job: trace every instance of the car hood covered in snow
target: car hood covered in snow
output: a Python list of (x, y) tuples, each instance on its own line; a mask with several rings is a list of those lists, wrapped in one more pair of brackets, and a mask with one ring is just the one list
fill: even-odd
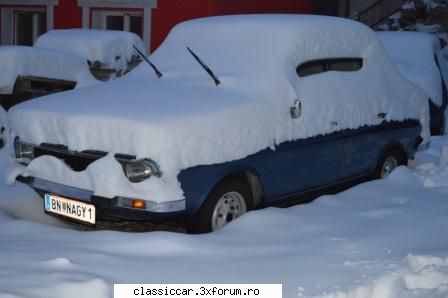
[[(18, 105), (11, 110), (10, 117), (14, 133), (24, 141), (39, 144), (43, 142), (66, 145), (72, 150), (98, 150), (110, 152), (108, 156), (93, 163), (83, 172), (74, 172), (54, 157), (43, 156), (36, 159), (21, 173), (65, 184), (92, 190), (98, 195), (109, 197), (113, 196), (144, 197), (151, 193), (151, 200), (166, 201), (183, 198), (183, 193), (176, 177), (180, 171), (193, 166), (219, 163), (239, 159), (286, 141), (331, 133), (337, 130), (357, 128), (366, 124), (379, 124), (378, 113), (387, 113), (389, 120), (420, 119), (423, 126), (422, 138), (428, 140), (428, 107), (425, 93), (395, 71), (381, 45), (369, 28), (356, 22), (331, 17), (279, 15), (217, 17), (190, 21), (177, 26), (158, 50), (150, 58), (162, 71), (163, 77), (159, 80), (147, 64), (142, 64), (124, 78), (101, 85), (50, 96)], [(329, 72), (299, 79), (295, 68), (303, 62), (324, 57), (362, 57), (365, 61), (362, 69), (348, 82), (340, 72)], [(150, 158), (158, 163), (163, 173), (162, 178), (151, 178), (143, 182), (131, 184), (126, 180), (119, 164), (113, 157), (114, 153), (131, 154), (141, 158)], [(188, 45), (216, 74), (223, 84), (217, 86), (186, 49)], [(303, 113), (299, 119), (290, 119), (290, 108), (296, 99), (302, 100)], [(331, 122), (339, 123), (338, 127), (331, 126)]]

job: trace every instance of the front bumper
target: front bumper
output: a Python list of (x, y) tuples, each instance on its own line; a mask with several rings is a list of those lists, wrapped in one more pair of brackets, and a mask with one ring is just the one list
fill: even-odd
[(96, 216), (98, 220), (108, 220), (115, 221), (119, 220), (132, 221), (179, 222), (183, 222), (185, 218), (185, 200), (181, 200), (161, 203), (147, 201), (147, 208), (143, 210), (141, 209), (135, 209), (123, 206), (123, 198), (119, 197), (111, 198), (107, 198), (94, 195), (92, 191), (77, 188), (37, 178), (18, 176), (17, 180), (31, 187), (43, 198), (46, 193), (58, 195), (71, 199), (95, 205), (97, 212)]

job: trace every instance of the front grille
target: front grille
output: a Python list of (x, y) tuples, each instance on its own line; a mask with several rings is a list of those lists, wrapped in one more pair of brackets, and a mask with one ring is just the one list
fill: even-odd
[(34, 148), (34, 158), (36, 158), (45, 155), (49, 156), (53, 156), (64, 161), (70, 168), (77, 172), (84, 171), (90, 164), (99, 159), (107, 155), (107, 152), (90, 150), (80, 152), (74, 151), (70, 151), (66, 146), (46, 144), (42, 144)]

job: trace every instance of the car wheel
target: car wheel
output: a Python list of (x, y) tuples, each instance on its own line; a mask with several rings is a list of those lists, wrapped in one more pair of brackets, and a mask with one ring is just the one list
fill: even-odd
[(387, 177), (398, 167), (402, 165), (407, 165), (407, 160), (404, 156), (403, 154), (398, 151), (394, 150), (390, 150), (385, 153), (381, 159), (375, 171), (375, 173), (374, 177), (377, 179), (382, 179)]
[(221, 228), (240, 217), (252, 208), (250, 191), (246, 184), (242, 181), (234, 179), (236, 180), (228, 180), (221, 183), (210, 193), (205, 202), (199, 211), (189, 225), (187, 229), (188, 233), (206, 233), (215, 231)]

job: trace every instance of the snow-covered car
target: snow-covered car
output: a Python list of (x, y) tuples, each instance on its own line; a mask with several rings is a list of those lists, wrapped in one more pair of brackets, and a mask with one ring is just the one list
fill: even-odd
[(37, 97), (57, 92), (65, 91), (84, 86), (98, 83), (91, 74), (86, 60), (76, 55), (60, 51), (55, 51), (24, 46), (0, 46), (0, 68), (2, 71), (0, 78), (0, 105), (7, 110), (12, 106), (21, 102)]
[(141, 39), (135, 33), (105, 30), (75, 29), (52, 30), (40, 36), (33, 47), (19, 46), (0, 46), (0, 68), (3, 72), (0, 82), (0, 104), (7, 110), (15, 104), (33, 98), (53, 93), (61, 92), (88, 85), (98, 84), (100, 80), (109, 80), (111, 76), (118, 77), (133, 69), (141, 60), (139, 52), (145, 53), (146, 49)]
[(76, 55), (59, 51), (53, 51), (31, 47), (21, 46), (0, 46), (0, 68), (2, 72), (0, 79), (0, 149), (6, 143), (9, 135), (9, 126), (6, 111), (12, 106), (25, 101), (38, 97), (54, 93), (70, 90), (75, 88), (87, 86), (99, 83), (91, 74), (87, 62), (82, 58)]
[(429, 99), (430, 109), (430, 122), (432, 134), (443, 135), (445, 131), (446, 124), (446, 116), (445, 114), (448, 102), (448, 63), (444, 57), (441, 48), (440, 41), (433, 35), (427, 33), (413, 32), (377, 32), (378, 36), (385, 48), (393, 63), (401, 74), (407, 79), (422, 88), (426, 93)]
[(100, 80), (107, 80), (113, 77), (119, 77), (127, 73), (140, 63), (142, 59), (136, 49), (142, 53), (146, 53), (146, 47), (140, 37), (134, 33), (121, 31), (109, 30), (85, 29), (61, 29), (57, 30), (52, 30), (40, 36), (36, 41), (34, 46), (40, 48), (62, 51), (75, 54), (87, 61), (94, 76)]
[[(33, 47), (19, 46), (0, 46), (0, 68), (3, 72), (0, 78), (0, 104), (3, 109), (7, 110), (18, 103), (46, 95), (70, 90), (81, 87), (97, 84), (112, 77), (119, 77), (125, 74), (141, 62), (140, 55), (146, 52), (146, 48), (141, 39), (135, 33), (106, 30), (73, 29), (65, 30), (52, 30), (40, 36)], [(8, 135), (7, 126), (8, 128), (7, 117), (0, 124), (0, 148), (5, 143)]]
[(35, 189), (44, 199), (46, 213), (93, 226), (99, 219), (150, 220), (183, 220), (191, 232), (207, 232), (217, 230), (252, 209), (275, 205), (284, 205), (310, 199), (316, 195), (371, 178), (385, 177), (397, 166), (406, 164), (420, 146), (429, 143), (428, 104), (426, 94), (418, 87), (401, 76), (395, 69), (373, 31), (360, 23), (340, 18), (298, 15), (245, 15), (207, 18), (185, 22), (175, 27), (161, 46), (147, 61), (123, 78), (109, 83), (45, 97), (37, 101), (23, 103), (11, 109), (10, 118), (15, 137), (15, 152), (18, 163), (8, 178), (11, 183), (16, 179)]

